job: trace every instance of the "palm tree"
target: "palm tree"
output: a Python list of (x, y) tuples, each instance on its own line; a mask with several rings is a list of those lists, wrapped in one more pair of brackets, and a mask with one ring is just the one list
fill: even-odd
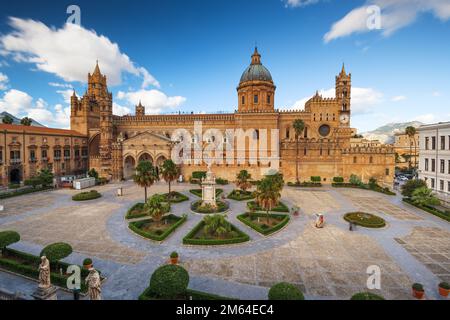
[(216, 214), (217, 215), (212, 215), (206, 216), (203, 220), (204, 224), (205, 224), (204, 228), (205, 232), (214, 235), (221, 237), (231, 231), (231, 227), (230, 223), (228, 223), (226, 219), (226, 215)]
[(32, 119), (28, 118), (29, 117), (25, 117), (21, 119), (21, 125), (27, 126), (31, 126), (32, 122)]
[(411, 199), (415, 204), (422, 206), (431, 206), (438, 205), (440, 204), (440, 200), (434, 196), (433, 191), (430, 189), (426, 187), (422, 187), (413, 191)]
[[(408, 137), (414, 141), (414, 151), (415, 167), (417, 166), (416, 153), (416, 141), (415, 136), (417, 132), (416, 128), (412, 126), (408, 126), (405, 130), (406, 135), (408, 135)], [(412, 165), (411, 162), (411, 157), (409, 160), (409, 169), (411, 170)], [(410, 142), (410, 154), (412, 158), (412, 146)]]
[(151, 217), (159, 226), (162, 219), (166, 212), (167, 212), (166, 207), (164, 204), (164, 198), (163, 196), (159, 194), (155, 194), (145, 203), (144, 207), (144, 211), (148, 213), (150, 217)]
[(169, 193), (167, 199), (170, 201), (172, 194), (171, 189), (171, 185), (172, 181), (176, 180), (178, 177), (180, 173), (180, 169), (179, 168), (171, 159), (164, 161), (163, 165), (162, 166), (162, 172), (161, 172), (163, 179), (167, 182), (168, 182), (169, 189)]
[(270, 210), (277, 205), (281, 196), (280, 192), (279, 187), (276, 183), (273, 183), (273, 180), (268, 178), (264, 178), (258, 186), (256, 199), (260, 207), (266, 210), (268, 224), (270, 220), (270, 213), (269, 215)]
[(250, 184), (251, 174), (246, 170), (241, 170), (237, 176), (237, 180), (236, 183), (239, 188), (243, 191), (245, 192), (247, 189), (251, 188), (251, 182)]
[(296, 145), (296, 181), (298, 185), (300, 183), (299, 178), (298, 166), (299, 150), (299, 142), (301, 135), (303, 132), (305, 128), (305, 124), (303, 120), (299, 119), (295, 119), (293, 123), (293, 127), (295, 131)]
[(133, 177), (134, 182), (145, 189), (145, 204), (147, 201), (147, 188), (153, 185), (159, 178), (157, 174), (156, 170), (152, 163), (149, 161), (142, 161), (137, 165), (136, 169), (136, 173)]

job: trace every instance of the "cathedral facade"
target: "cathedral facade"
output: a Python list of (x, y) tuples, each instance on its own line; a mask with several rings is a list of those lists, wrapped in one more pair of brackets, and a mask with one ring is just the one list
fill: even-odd
[[(254, 179), (259, 179), (269, 169), (275, 167), (283, 173), (286, 181), (296, 181), (296, 166), (298, 166), (299, 181), (309, 181), (312, 176), (320, 176), (324, 184), (332, 182), (333, 177), (343, 177), (347, 180), (353, 173), (366, 182), (373, 176), (381, 184), (392, 187), (395, 164), (395, 151), (389, 146), (355, 146), (350, 143), (355, 131), (350, 127), (351, 111), (351, 74), (347, 74), (344, 67), (336, 78), (336, 98), (324, 98), (317, 93), (305, 104), (304, 111), (282, 111), (275, 109), (276, 86), (269, 71), (261, 62), (261, 57), (256, 48), (249, 66), (242, 75), (237, 89), (238, 109), (232, 114), (187, 114), (147, 115), (141, 102), (135, 109), (135, 115), (117, 116), (112, 113), (113, 98), (107, 87), (107, 77), (101, 74), (98, 63), (93, 73), (88, 75), (88, 90), (81, 99), (74, 94), (71, 99), (71, 129), (89, 137), (89, 168), (95, 168), (102, 176), (112, 180), (130, 179), (139, 161), (148, 160), (159, 166), (167, 159), (173, 158), (174, 154), (183, 156), (181, 167), (184, 178), (189, 179), (194, 171), (206, 171), (205, 151), (210, 144), (224, 144), (222, 150), (213, 152), (215, 159), (223, 159), (211, 165), (217, 177), (234, 181), (237, 173), (243, 169), (248, 170)], [(297, 141), (293, 124), (296, 119), (302, 119), (306, 127)], [(174, 138), (175, 132), (181, 128), (190, 134), (190, 141)], [(244, 132), (243, 144), (238, 137), (226, 135), (229, 130)], [(178, 150), (181, 142), (186, 146), (192, 143), (192, 150), (200, 151), (188, 153)], [(222, 133), (218, 142), (215, 135), (201, 135), (209, 131)], [(250, 146), (257, 146), (257, 152), (253, 153)], [(268, 137), (264, 143), (258, 142), (264, 137)], [(244, 153), (244, 159), (237, 157)]]

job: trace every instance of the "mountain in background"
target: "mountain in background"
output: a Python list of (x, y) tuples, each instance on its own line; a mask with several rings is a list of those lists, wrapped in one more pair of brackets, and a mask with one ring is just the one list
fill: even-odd
[[(12, 118), (13, 120), (13, 124), (18, 125), (22, 124), (21, 123), (21, 119), (20, 119), (5, 111), (0, 113), (0, 124), (4, 123), (2, 121), (4, 117), (8, 116)], [(36, 121), (32, 119), (31, 118), (32, 122), (31, 125), (33, 126), (42, 127), (46, 127)]]
[(417, 128), (425, 124), (416, 120), (411, 122), (399, 123), (390, 123), (376, 129), (372, 131), (361, 133), (366, 139), (374, 140), (378, 140), (383, 143), (389, 144), (394, 143), (395, 138), (393, 137), (397, 133), (404, 132), (406, 127), (412, 126)]

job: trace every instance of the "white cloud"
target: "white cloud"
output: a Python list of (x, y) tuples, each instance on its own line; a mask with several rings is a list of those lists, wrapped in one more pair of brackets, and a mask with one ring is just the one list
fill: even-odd
[(449, 121), (450, 119), (450, 114), (446, 115), (433, 114), (429, 113), (428, 114), (424, 114), (417, 116), (409, 121), (418, 121), (422, 122), (426, 124)]
[(115, 115), (122, 116), (131, 114), (131, 112), (130, 108), (122, 106), (114, 102), (113, 103), (113, 114)]
[(53, 87), (62, 88), (72, 88), (74, 87), (70, 84), (61, 83), (49, 82), (48, 84)]
[(33, 20), (26, 20), (12, 17), (9, 25), (14, 29), (11, 33), (0, 36), (0, 54), (12, 56), (15, 61), (33, 64), (37, 70), (44, 71), (56, 75), (65, 81), (70, 82), (76, 81), (84, 83), (87, 79), (87, 73), (92, 72), (96, 60), (99, 60), (99, 65), (103, 73), (107, 75), (109, 83), (114, 86), (121, 84), (122, 73), (129, 73), (137, 77), (141, 77), (143, 81), (142, 86), (144, 88), (150, 85), (160, 87), (159, 82), (144, 68), (136, 66), (127, 55), (121, 52), (118, 44), (113, 42), (103, 35), (98, 35), (95, 31), (86, 29), (75, 24), (66, 24), (61, 28), (50, 28), (41, 22)]
[(117, 99), (121, 100), (133, 105), (137, 105), (140, 100), (146, 108), (146, 113), (160, 113), (168, 108), (172, 109), (180, 106), (186, 101), (185, 97), (178, 96), (170, 97), (158, 90), (142, 90), (127, 92), (119, 91), (117, 95)]
[(368, 0), (365, 5), (354, 9), (348, 13), (345, 17), (333, 24), (330, 30), (324, 35), (324, 41), (327, 43), (333, 40), (356, 33), (368, 32), (372, 30), (367, 26), (367, 22), (372, 14), (367, 12), (367, 8), (372, 5), (378, 6), (381, 10), (381, 28), (384, 36), (388, 36), (398, 30), (411, 24), (416, 20), (418, 16), (424, 13), (432, 13), (434, 16), (443, 21), (450, 19), (450, 1), (446, 0)]
[(403, 101), (407, 99), (407, 97), (402, 95), (398, 95), (400, 96), (396, 96), (391, 99), (394, 102), (398, 102)]
[(5, 92), (2, 98), (0, 98), (0, 112), (6, 111), (16, 116), (27, 110), (32, 107), (32, 103), (33, 99), (31, 96), (24, 92), (19, 90), (12, 89), (6, 92)]
[(301, 7), (317, 3), (320, 0), (285, 0), (285, 6), (288, 7)]
[(9, 80), (8, 76), (0, 72), (0, 90), (5, 90), (7, 89), (7, 85), (9, 81)]
[(73, 94), (73, 89), (69, 89), (65, 90), (57, 90), (56, 92), (61, 95), (65, 103), (70, 104), (71, 98), (71, 97)]
[[(352, 114), (364, 114), (373, 112), (375, 107), (380, 104), (383, 100), (383, 94), (380, 92), (372, 88), (363, 88), (353, 87), (351, 97), (351, 106)], [(303, 110), (305, 103), (312, 97), (308, 97), (297, 100), (294, 104), (289, 110)], [(335, 98), (335, 88), (331, 88), (326, 90), (323, 89), (318, 92), (324, 98)]]

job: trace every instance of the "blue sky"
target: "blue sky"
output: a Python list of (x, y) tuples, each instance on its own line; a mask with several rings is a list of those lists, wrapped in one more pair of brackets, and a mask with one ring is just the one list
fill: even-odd
[[(3, 4), (0, 13), (0, 111), (8, 111), (19, 116), (30, 116), (50, 126), (68, 127), (68, 111), (67, 96), (74, 87), (78, 95), (84, 93), (88, 71), (93, 71), (96, 58), (110, 80), (110, 90), (114, 95), (116, 114), (134, 113), (134, 105), (140, 98), (151, 113), (233, 111), (237, 105), (236, 88), (242, 73), (249, 63), (256, 42), (264, 64), (271, 72), (277, 87), (276, 108), (300, 108), (305, 100), (319, 90), (326, 96), (333, 95), (334, 79), (344, 62), (353, 79), (353, 110), (352, 125), (363, 132), (387, 123), (415, 120), (432, 122), (450, 119), (449, 97), (450, 91), (450, 0), (345, 0), (246, 0), (224, 1), (220, 0), (98, 1), (16, 1), (12, 4)], [(369, 30), (365, 27), (368, 14), (364, 7), (376, 4), (381, 10), (381, 30)], [(81, 27), (65, 24), (68, 17), (66, 10), (73, 3), (81, 8)]]

